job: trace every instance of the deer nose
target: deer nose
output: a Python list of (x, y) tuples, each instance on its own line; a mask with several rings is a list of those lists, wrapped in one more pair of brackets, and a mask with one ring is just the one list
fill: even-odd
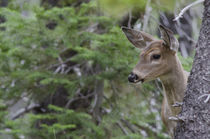
[(136, 74), (132, 73), (130, 73), (128, 77), (128, 81), (134, 83), (137, 79), (138, 81), (138, 76)]

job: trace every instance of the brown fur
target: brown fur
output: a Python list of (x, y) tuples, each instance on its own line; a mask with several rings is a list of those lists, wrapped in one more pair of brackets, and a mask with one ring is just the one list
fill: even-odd
[[(140, 55), (140, 57), (141, 57), (139, 62), (133, 70), (134, 74), (138, 75), (139, 79), (144, 79), (144, 81), (148, 81), (153, 80), (157, 78), (160, 78), (164, 90), (163, 95), (164, 96), (162, 105), (161, 116), (162, 120), (169, 132), (172, 137), (173, 137), (174, 128), (176, 127), (176, 122), (169, 120), (168, 118), (172, 116), (176, 116), (180, 112), (180, 108), (175, 107), (171, 106), (177, 102), (182, 102), (187, 82), (187, 76), (184, 71), (180, 62), (176, 54), (175, 54), (161, 45), (162, 45), (161, 41), (157, 41), (155, 42), (154, 42), (150, 45), (146, 47)], [(154, 55), (155, 51), (161, 55), (161, 59), (156, 63), (151, 63), (149, 56), (150, 57), (153, 53)]]
[[(182, 102), (187, 83), (188, 73), (184, 71), (176, 53), (178, 46), (178, 42), (170, 30), (160, 25), (160, 30), (163, 40), (156, 40), (150, 35), (146, 33), (140, 32), (130, 29), (126, 28), (122, 28), (129, 41), (135, 45), (133, 46), (143, 49), (140, 55), (140, 59), (138, 63), (133, 70), (132, 73), (138, 76), (139, 81), (149, 81), (159, 78), (161, 80), (163, 88), (163, 99), (161, 111), (161, 116), (162, 120), (171, 136), (173, 139), (174, 130), (176, 126), (176, 122), (169, 120), (169, 117), (174, 117), (178, 115), (180, 111), (179, 107), (171, 106), (177, 102)], [(155, 54), (161, 55), (160, 59), (154, 59), (151, 57)]]

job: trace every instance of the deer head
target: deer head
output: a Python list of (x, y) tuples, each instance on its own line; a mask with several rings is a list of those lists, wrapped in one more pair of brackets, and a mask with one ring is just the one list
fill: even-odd
[(138, 63), (132, 71), (128, 77), (128, 80), (133, 83), (148, 81), (150, 81), (155, 79), (159, 77), (163, 77), (168, 75), (173, 68), (173, 61), (176, 60), (176, 53), (178, 49), (179, 45), (177, 40), (174, 36), (172, 31), (161, 25), (159, 26), (162, 40), (156, 40), (155, 38), (148, 34), (144, 32), (138, 31), (124, 27), (122, 27), (122, 29), (129, 41), (136, 47), (142, 49), (141, 53), (140, 54), (140, 59)]

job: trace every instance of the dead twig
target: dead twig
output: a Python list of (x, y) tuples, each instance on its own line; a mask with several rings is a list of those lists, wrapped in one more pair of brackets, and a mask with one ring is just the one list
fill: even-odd
[[(73, 101), (75, 101), (75, 98), (71, 98), (73, 99), (69, 99), (69, 100), (65, 106), (65, 108), (68, 108)], [(77, 90), (75, 93), (76, 96), (79, 92), (80, 94), (81, 89), (80, 88), (78, 89)]]
[(184, 8), (183, 8), (177, 17), (175, 17), (175, 19), (172, 20), (175, 21), (179, 20), (179, 18), (182, 18), (184, 13), (190, 8), (193, 6), (198, 4), (204, 2), (204, 0), (198, 0), (188, 5)]
[(158, 82), (160, 82), (158, 78), (156, 81), (155, 79), (155, 85), (156, 87), (160, 93), (163, 92), (163, 91), (160, 86)]
[(178, 33), (178, 34), (182, 34), (185, 38), (186, 37), (188, 41), (190, 41), (194, 44), (196, 44), (196, 41), (192, 38), (184, 31), (182, 30), (180, 26), (182, 25), (177, 24), (179, 25), (175, 25), (175, 28)]
[(66, 65), (60, 56), (58, 56), (58, 60), (60, 64), (59, 68), (58, 66), (54, 73), (55, 74), (57, 74), (59, 71), (62, 75), (62, 72), (63, 74), (66, 66)]
[(171, 106), (176, 107), (181, 107), (183, 104), (183, 102), (176, 102)]
[(131, 129), (129, 130), (133, 133), (136, 133), (136, 130), (134, 126), (128, 121), (122, 118), (121, 117), (121, 121), (126, 125), (128, 129)]
[(30, 111), (31, 110), (35, 108), (40, 107), (40, 104), (35, 104), (33, 103), (31, 104), (27, 107), (26, 108), (22, 108), (15, 113), (12, 117), (11, 119), (14, 120), (18, 118), (25, 113)]
[[(66, 103), (65, 108), (67, 108), (74, 102), (81, 99), (87, 99), (95, 94), (94, 92), (92, 93), (91, 93), (85, 96), (83, 95), (76, 97), (75, 97), (71, 99), (68, 99), (70, 100)], [(78, 89), (75, 94), (80, 94), (80, 90), (82, 89)]]
[(131, 28), (132, 15), (132, 10), (130, 8), (129, 13), (128, 26), (128, 28)]
[(92, 106), (91, 112), (92, 112), (94, 117), (97, 121), (98, 122), (100, 123), (101, 121), (101, 115), (100, 108), (103, 100), (104, 94), (103, 95), (104, 81), (102, 80), (97, 80), (95, 84), (94, 94), (95, 96), (94, 102)]
[[(152, 134), (151, 133), (155, 136), (157, 137), (160, 131), (157, 130), (153, 127), (147, 124), (143, 125), (137, 124), (139, 123), (134, 123), (135, 126), (139, 128), (139, 129), (144, 131), (148, 134)], [(168, 138), (169, 136), (167, 134), (163, 134), (164, 136)]]
[(124, 128), (122, 124), (119, 120), (116, 124), (118, 125), (116, 126), (119, 126), (122, 131), (125, 135), (128, 135), (129, 134), (125, 127)]
[(177, 122), (180, 121), (184, 122), (184, 119), (181, 117), (176, 116), (172, 116), (168, 118), (169, 120)]
[(150, 5), (151, 0), (148, 0), (145, 8), (146, 11), (145, 12), (143, 25), (143, 29), (141, 30), (145, 31), (147, 27), (150, 16), (150, 11), (151, 13), (152, 9), (149, 5)]
[(203, 101), (206, 103), (210, 100), (210, 91), (208, 94), (204, 94), (198, 97), (198, 99), (200, 99), (204, 97), (205, 97), (207, 98)]
[(68, 58), (67, 60), (62, 63), (59, 62), (59, 63), (51, 65), (47, 68), (49, 70), (53, 68), (55, 68), (61, 65), (61, 64), (65, 64), (71, 60), (71, 58)]

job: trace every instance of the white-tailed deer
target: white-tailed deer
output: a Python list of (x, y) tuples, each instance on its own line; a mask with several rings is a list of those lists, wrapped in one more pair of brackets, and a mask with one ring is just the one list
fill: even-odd
[(174, 107), (173, 105), (178, 102), (182, 102), (187, 83), (188, 73), (184, 71), (176, 53), (177, 53), (179, 45), (177, 39), (174, 37), (173, 32), (161, 25), (158, 27), (160, 28), (161, 36), (162, 40), (157, 40), (150, 35), (144, 32), (138, 31), (124, 27), (121, 28), (125, 34), (130, 42), (136, 47), (142, 49), (140, 55), (140, 59), (138, 63), (128, 77), (128, 80), (133, 83), (150, 81), (158, 78), (161, 80), (164, 91), (163, 92), (163, 96), (164, 96), (162, 104), (161, 115), (162, 120), (168, 130), (173, 139), (174, 130), (176, 126), (176, 122), (170, 119), (170, 117), (174, 117), (179, 114), (181, 107)]

